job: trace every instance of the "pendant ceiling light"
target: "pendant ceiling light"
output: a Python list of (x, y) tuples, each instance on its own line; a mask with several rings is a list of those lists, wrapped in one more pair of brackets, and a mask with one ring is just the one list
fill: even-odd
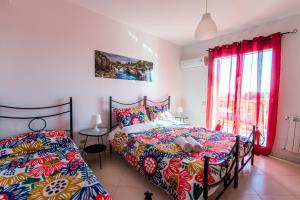
[(206, 1), (206, 11), (203, 15), (201, 20), (199, 23), (195, 32), (195, 38), (201, 40), (207, 40), (212, 38), (216, 36), (217, 32), (217, 28), (216, 24), (212, 18), (210, 13), (207, 12), (207, 0)]

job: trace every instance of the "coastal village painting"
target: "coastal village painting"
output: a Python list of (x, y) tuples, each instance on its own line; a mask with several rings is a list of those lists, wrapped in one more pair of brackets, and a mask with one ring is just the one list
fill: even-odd
[(147, 81), (153, 82), (152, 81), (153, 63), (151, 62), (136, 59), (105, 52), (95, 50), (95, 77), (130, 80)]

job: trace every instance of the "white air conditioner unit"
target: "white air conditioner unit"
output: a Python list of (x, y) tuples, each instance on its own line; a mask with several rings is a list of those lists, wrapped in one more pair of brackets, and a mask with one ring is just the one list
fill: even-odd
[(208, 57), (206, 56), (202, 56), (204, 57), (193, 58), (195, 59), (182, 60), (181, 63), (181, 68), (184, 69), (195, 68), (199, 67), (203, 67), (207, 66), (208, 61)]

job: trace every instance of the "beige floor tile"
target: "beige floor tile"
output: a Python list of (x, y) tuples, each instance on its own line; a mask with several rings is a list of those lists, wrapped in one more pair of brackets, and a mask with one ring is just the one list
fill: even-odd
[(251, 181), (250, 185), (258, 194), (265, 195), (286, 195), (290, 194), (286, 187), (285, 187), (274, 179), (274, 178), (268, 175), (254, 175), (249, 177)]
[(257, 157), (260, 159), (255, 159), (259, 161), (256, 164), (256, 166), (266, 174), (271, 175), (295, 175), (300, 176), (300, 166), (293, 165), (286, 162), (281, 161), (281, 160), (270, 157), (260, 156)]
[(106, 191), (109, 193), (113, 200), (114, 198), (115, 200), (115, 196), (117, 192), (117, 186), (116, 186), (109, 185), (105, 186)]
[[(221, 199), (224, 200), (241, 200), (245, 199), (254, 200), (260, 200), (260, 198), (254, 189), (252, 188), (250, 178), (249, 180), (249, 176), (242, 176), (240, 177), (239, 178), (239, 187), (237, 188), (233, 188), (233, 185), (229, 186), (229, 187), (222, 196)], [(215, 198), (210, 198), (213, 199)], [(216, 197), (215, 195), (214, 197)]]
[(300, 195), (300, 176), (285, 176), (275, 175), (277, 176), (273, 176), (275, 180), (285, 187), (289, 190), (291, 194), (296, 195)]
[[(249, 178), (245, 177), (246, 178), (240, 178), (239, 181), (239, 187), (237, 188), (233, 188), (233, 185), (230, 185), (224, 193), (222, 197), (222, 199), (232, 199), (234, 195), (235, 196), (238, 196), (239, 198), (243, 198), (244, 196), (248, 196), (249, 198), (252, 196), (256, 196), (258, 195), (252, 187), (251, 187), (250, 183)], [(214, 199), (220, 192), (223, 188), (224, 187), (219, 187), (217, 191), (213, 194), (211, 195), (210, 199)]]
[(165, 191), (160, 188), (156, 186), (152, 185), (152, 186), (150, 190), (151, 193), (153, 193), (153, 199), (156, 200), (168, 200), (172, 198), (165, 192)]
[(122, 164), (121, 166), (120, 163), (115, 157), (111, 157), (107, 156), (107, 157), (102, 159), (102, 169), (100, 169), (99, 162), (99, 157), (94, 155), (89, 155), (84, 159), (86, 159), (94, 173), (98, 178), (103, 185), (106, 186), (106, 185), (117, 186), (120, 182), (122, 176), (122, 172), (123, 170), (126, 166)]
[(228, 191), (225, 191), (230, 193), (231, 192), (241, 194), (245, 194), (250, 195), (255, 194), (255, 195), (257, 194), (253, 187), (251, 185), (251, 179), (250, 181), (249, 177), (239, 177), (239, 183), (238, 188), (233, 188), (233, 186), (230, 186), (230, 188), (228, 188)]
[(263, 200), (296, 200), (298, 199), (294, 196), (288, 195), (262, 195), (259, 197)]
[(238, 195), (233, 193), (229, 194), (231, 195), (227, 195), (227, 194), (221, 197), (220, 200), (261, 200), (261, 198), (257, 195), (253, 194), (249, 195), (251, 194)]
[(247, 163), (247, 164), (240, 173), (240, 175), (245, 175), (243, 176), (252, 175), (259, 175), (264, 174), (264, 170), (263, 172), (259, 167), (255, 166), (257, 165), (256, 162), (253, 166), (249, 163)]
[(114, 195), (113, 199), (116, 200), (122, 200), (126, 199), (131, 200), (140, 200), (144, 199), (145, 196), (144, 195), (145, 190), (140, 188), (138, 188), (127, 186), (118, 186)]
[(150, 182), (145, 178), (137, 171), (132, 167), (129, 164), (125, 163), (123, 164), (125, 165), (129, 165), (124, 168), (122, 177), (121, 177), (119, 185), (122, 186), (130, 186), (138, 188), (149, 188), (150, 186)]

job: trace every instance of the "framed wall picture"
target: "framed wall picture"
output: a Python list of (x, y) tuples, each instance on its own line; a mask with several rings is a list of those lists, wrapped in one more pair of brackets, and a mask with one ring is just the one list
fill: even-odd
[(148, 81), (152, 82), (153, 62), (146, 61), (114, 54), (95, 50), (95, 77), (108, 78), (116, 79), (133, 80), (144, 81)]

